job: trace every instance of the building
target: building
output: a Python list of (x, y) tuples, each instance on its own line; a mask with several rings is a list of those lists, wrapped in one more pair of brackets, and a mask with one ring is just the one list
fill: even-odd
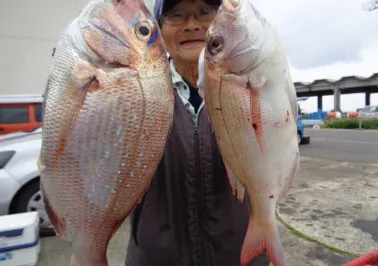
[[(51, 63), (53, 49), (55, 46), (63, 30), (68, 24), (79, 12), (83, 6), (88, 3), (88, 0), (34, 0), (30, 1), (1, 1), (0, 14), (1, 19), (0, 28), (0, 95), (41, 95), (44, 91)], [(151, 8), (152, 0), (145, 0), (146, 4)]]

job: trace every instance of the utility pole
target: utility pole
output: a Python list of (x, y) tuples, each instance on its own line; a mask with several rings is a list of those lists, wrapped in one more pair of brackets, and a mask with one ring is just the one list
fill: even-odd
[(370, 0), (366, 2), (363, 5), (363, 10), (370, 12), (374, 10), (377, 10), (378, 8), (378, 0)]

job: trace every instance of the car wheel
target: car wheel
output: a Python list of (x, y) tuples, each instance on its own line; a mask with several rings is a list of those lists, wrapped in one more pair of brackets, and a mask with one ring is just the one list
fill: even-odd
[(52, 226), (49, 218), (45, 210), (40, 190), (40, 184), (39, 179), (27, 185), (23, 189), (19, 194), (14, 205), (13, 213), (21, 213), (25, 212), (36, 211), (39, 213), (40, 221), (40, 232), (41, 236), (54, 236), (55, 232)]
[(301, 134), (298, 132), (297, 133), (297, 141), (299, 146), (302, 140)]

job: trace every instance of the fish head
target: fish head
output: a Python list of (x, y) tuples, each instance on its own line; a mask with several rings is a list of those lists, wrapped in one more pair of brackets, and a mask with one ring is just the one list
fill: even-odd
[(248, 0), (224, 0), (216, 16), (208, 30), (206, 40), (206, 44), (204, 54), (204, 60), (208, 65), (208, 70), (222, 69), (219, 74), (230, 74), (241, 75), (246, 74), (252, 70), (263, 58), (264, 50), (267, 44), (268, 26), (266, 21)]
[(158, 61), (166, 59), (166, 52), (159, 27), (156, 21), (142, 0), (94, 0), (82, 11), (78, 19), (80, 33), (86, 45), (87, 49), (86, 54), (94, 59), (110, 66), (117, 66), (126, 67), (144, 73), (148, 73), (153, 68), (158, 68), (163, 64), (158, 64)]

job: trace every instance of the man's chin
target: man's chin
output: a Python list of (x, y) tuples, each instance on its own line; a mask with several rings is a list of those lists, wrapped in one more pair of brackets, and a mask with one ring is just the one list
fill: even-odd
[(203, 48), (204, 47), (199, 47), (196, 49), (192, 49), (184, 51), (183, 52), (181, 56), (180, 56), (181, 58), (189, 63), (196, 63), (198, 62), (199, 56)]

